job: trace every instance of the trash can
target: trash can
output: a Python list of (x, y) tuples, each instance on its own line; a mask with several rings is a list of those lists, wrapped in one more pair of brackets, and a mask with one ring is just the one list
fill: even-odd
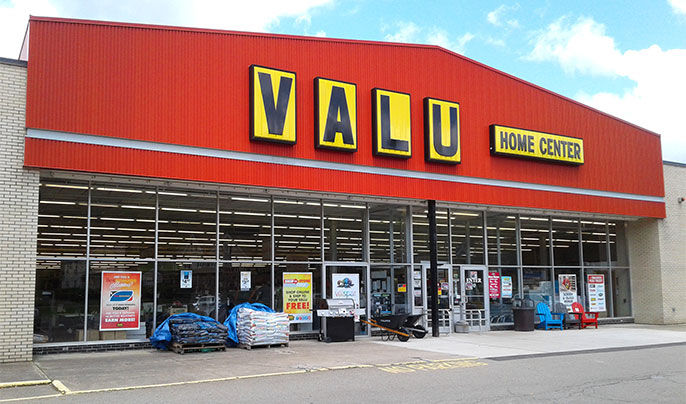
[(521, 299), (516, 297), (513, 301), (513, 309), (514, 331), (534, 331), (534, 301), (528, 298)]

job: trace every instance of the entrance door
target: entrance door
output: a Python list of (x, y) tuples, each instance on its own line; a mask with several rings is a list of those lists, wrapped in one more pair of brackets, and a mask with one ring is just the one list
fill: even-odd
[(460, 301), (460, 306), (461, 310), (460, 317), (469, 327), (469, 331), (486, 331), (490, 330), (490, 320), (488, 292), (487, 282), (487, 268), (483, 266), (462, 265), (459, 267), (461, 283), (460, 287), (462, 299)]
[[(452, 319), (453, 303), (453, 283), (452, 268), (446, 264), (439, 264), (437, 269), (438, 289), (439, 333), (451, 333), (453, 323)], [(432, 326), (431, 309), (428, 300), (429, 291), (428, 286), (428, 280), (430, 268), (430, 263), (422, 263), (422, 274), (424, 281), (424, 307), (426, 307), (427, 317), (427, 326), (430, 330)]]
[(324, 273), (322, 289), (322, 294), (327, 298), (350, 298), (354, 300), (357, 312), (355, 326), (355, 332), (356, 336), (363, 335), (369, 335), (369, 327), (358, 320), (362, 319), (367, 320), (369, 313), (367, 309), (369, 307), (368, 282), (369, 268), (366, 264), (352, 263), (326, 263), (324, 266)]

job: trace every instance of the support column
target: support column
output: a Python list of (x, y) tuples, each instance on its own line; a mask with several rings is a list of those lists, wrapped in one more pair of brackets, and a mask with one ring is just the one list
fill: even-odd
[(437, 237), (436, 214), (436, 204), (435, 200), (428, 200), (428, 207), (429, 233), (430, 264), (429, 279), (429, 296), (432, 324), (432, 337), (439, 337), (438, 295), (437, 282)]

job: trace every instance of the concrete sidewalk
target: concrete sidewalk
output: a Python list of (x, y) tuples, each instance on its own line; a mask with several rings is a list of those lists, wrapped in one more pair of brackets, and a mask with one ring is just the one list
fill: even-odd
[(36, 356), (33, 362), (0, 365), (0, 401), (15, 398), (65, 393), (122, 389), (145, 386), (158, 386), (285, 374), (292, 374), (418, 361), (428, 362), (471, 358), (502, 359), (541, 355), (557, 355), (596, 350), (629, 349), (666, 344), (686, 344), (686, 325), (668, 326), (625, 325), (604, 325), (597, 329), (523, 332), (507, 331), (450, 335), (437, 338), (412, 339), (408, 342), (386, 342), (377, 337), (352, 342), (327, 344), (315, 341), (294, 341), (287, 347), (246, 350), (235, 348), (222, 352), (177, 354), (152, 350), (60, 354)]

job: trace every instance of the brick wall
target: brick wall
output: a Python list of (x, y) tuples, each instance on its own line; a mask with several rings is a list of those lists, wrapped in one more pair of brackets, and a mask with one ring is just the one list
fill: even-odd
[(39, 172), (23, 169), (25, 119), (26, 66), (17, 62), (0, 60), (0, 245), (0, 363), (30, 360), (32, 353), (33, 324), (36, 262), (36, 245), (39, 181)]
[(635, 321), (639, 323), (660, 324), (686, 323), (686, 202), (678, 203), (678, 197), (686, 195), (686, 165), (666, 163), (664, 164), (666, 219), (644, 219), (634, 222), (629, 222), (627, 237), (630, 255), (633, 309)]
[(678, 197), (686, 197), (686, 165), (666, 163), (664, 167), (665, 191), (666, 219), (659, 221), (659, 229), (661, 252), (663, 315), (664, 323), (668, 324), (681, 323), (686, 323), (686, 202), (678, 203)]
[(662, 277), (660, 253), (659, 230), (658, 219), (642, 219), (627, 224), (627, 240), (629, 251), (632, 305), (634, 318), (636, 323), (663, 324), (662, 283)]

